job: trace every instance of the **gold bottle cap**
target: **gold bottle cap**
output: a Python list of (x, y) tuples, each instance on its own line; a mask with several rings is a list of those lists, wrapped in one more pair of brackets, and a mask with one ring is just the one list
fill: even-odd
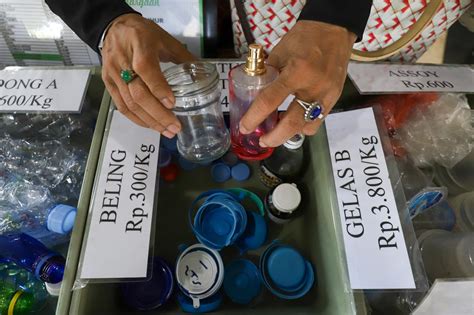
[(250, 44), (246, 62), (244, 69), (247, 74), (251, 76), (255, 76), (260, 75), (266, 72), (264, 61), (264, 51), (262, 46), (258, 44)]

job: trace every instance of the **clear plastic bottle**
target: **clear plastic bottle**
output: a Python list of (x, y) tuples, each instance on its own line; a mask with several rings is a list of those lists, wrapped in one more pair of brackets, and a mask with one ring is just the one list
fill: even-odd
[(277, 110), (271, 113), (252, 133), (245, 135), (239, 132), (239, 124), (241, 119), (247, 111), (259, 92), (269, 85), (273, 81), (277, 78), (278, 74), (277, 68), (264, 64), (264, 51), (262, 45), (250, 44), (246, 64), (237, 66), (230, 71), (229, 76), (230, 116), (230, 122), (232, 149), (235, 154), (241, 159), (246, 160), (262, 160), (269, 157), (273, 153), (273, 148), (262, 148), (259, 144), (260, 137), (264, 135), (274, 128), (277, 122), (278, 116)]
[(177, 134), (178, 139), (177, 146), (179, 153), (186, 159), (192, 162), (207, 163), (219, 158), (226, 153), (230, 145), (230, 138), (228, 130), (225, 125), (224, 119), (220, 102), (220, 96), (219, 75), (214, 64), (202, 62), (194, 62), (173, 66), (165, 71), (164, 75), (168, 82), (174, 94), (176, 101), (173, 111), (180, 122), (182, 127), (181, 132)]
[(0, 235), (0, 254), (6, 259), (15, 263), (20, 267), (33, 273), (40, 280), (51, 283), (56, 283), (61, 282), (64, 274), (65, 260), (63, 256), (50, 250), (43, 244), (37, 240), (26, 234), (22, 233), (16, 234)]
[(8, 175), (6, 182), (0, 183), (0, 234), (12, 232), (17, 232), (34, 233), (39, 230), (42, 231), (46, 228), (50, 231), (55, 233), (66, 234), (72, 230), (77, 212), (76, 208), (71, 206), (55, 203), (48, 189), (42, 186), (33, 184), (21, 178), (17, 179), (12, 175)]
[(271, 156), (260, 163), (260, 179), (268, 188), (273, 188), (284, 182), (291, 182), (296, 181), (301, 173), (303, 167), (304, 155), (302, 146), (305, 138), (304, 135), (298, 134), (290, 139), (283, 145), (276, 148)]

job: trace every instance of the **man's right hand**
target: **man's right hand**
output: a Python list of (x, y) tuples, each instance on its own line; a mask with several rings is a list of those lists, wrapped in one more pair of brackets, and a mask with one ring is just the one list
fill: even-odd
[[(174, 137), (181, 129), (180, 123), (171, 110), (174, 106), (175, 98), (160, 69), (160, 61), (167, 62), (172, 62), (177, 64), (194, 60), (195, 58), (182, 44), (153, 22), (137, 14), (126, 14), (116, 18), (111, 23), (104, 41), (102, 51), (103, 63), (102, 78), (119, 111), (139, 125), (156, 130), (168, 138)], [(127, 84), (121, 79), (120, 71), (129, 69), (134, 70), (138, 77)]]

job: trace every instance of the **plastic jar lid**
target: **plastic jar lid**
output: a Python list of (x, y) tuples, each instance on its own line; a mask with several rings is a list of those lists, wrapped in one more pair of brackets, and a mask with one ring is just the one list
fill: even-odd
[(176, 266), (176, 276), (179, 286), (183, 293), (192, 299), (194, 308), (200, 307), (200, 300), (211, 296), (217, 292), (222, 285), (224, 274), (224, 266), (221, 258), (218, 252), (198, 243), (187, 248), (179, 257)]
[(125, 283), (121, 286), (123, 298), (127, 305), (136, 310), (153, 310), (165, 304), (170, 298), (172, 294), (174, 286), (174, 282), (173, 273), (169, 265), (160, 257), (154, 257), (152, 267), (153, 267), (151, 279), (143, 282), (133, 282)]
[(241, 236), (236, 243), (242, 254), (249, 250), (256, 249), (260, 247), (265, 243), (267, 236), (267, 224), (264, 217), (252, 211), (247, 211), (247, 224), (246, 228), (244, 232)]
[(272, 194), (272, 202), (276, 209), (282, 212), (289, 213), (295, 211), (298, 207), (301, 201), (301, 194), (296, 185), (296, 184), (283, 183), (275, 188)]
[(68, 205), (58, 204), (53, 207), (49, 212), (47, 220), (47, 226), (48, 230), (56, 233), (65, 234), (69, 233), (73, 227), (77, 212), (77, 208)]
[(211, 297), (201, 300), (199, 307), (195, 308), (193, 304), (193, 300), (185, 295), (180, 291), (177, 296), (178, 303), (183, 311), (187, 313), (206, 313), (215, 311), (219, 308), (223, 300), (223, 296), (221, 293), (217, 293)]
[(297, 134), (295, 135), (284, 143), (284, 146), (289, 149), (293, 149), (294, 150), (299, 148), (303, 145), (305, 138), (306, 137), (302, 134)]
[(244, 163), (239, 163), (235, 165), (234, 165), (231, 170), (231, 174), (233, 179), (239, 181), (243, 181), (247, 180), (250, 176), (250, 169), (248, 165)]
[(225, 267), (224, 289), (228, 297), (234, 302), (240, 304), (248, 304), (261, 293), (261, 283), (258, 269), (251, 261), (244, 259), (240, 259), (232, 262)]
[(310, 262), (304, 259), (297, 250), (290, 246), (274, 243), (264, 253), (261, 257), (260, 266), (263, 281), (265, 285), (272, 293), (281, 298), (286, 299), (296, 299), (305, 295), (312, 287), (315, 281), (313, 268)]
[(211, 171), (212, 178), (217, 182), (224, 182), (230, 179), (231, 175), (231, 170), (229, 166), (223, 163), (217, 163), (212, 166)]

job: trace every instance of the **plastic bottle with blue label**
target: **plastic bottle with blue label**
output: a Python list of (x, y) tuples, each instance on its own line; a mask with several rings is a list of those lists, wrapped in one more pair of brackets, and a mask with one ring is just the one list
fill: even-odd
[(19, 267), (15, 264), (0, 257), (0, 314), (8, 314), (6, 310), (10, 309), (14, 310), (12, 314), (17, 314), (40, 311), (45, 305), (49, 295), (43, 282), (35, 278), (33, 274)]
[(54, 283), (58, 283), (62, 281), (65, 267), (65, 261), (64, 257), (57, 253), (50, 250), (42, 243), (28, 235), (23, 233), (17, 234), (0, 235), (0, 253), (2, 257), (15, 263), (20, 267), (34, 274), (36, 278), (45, 282)]

